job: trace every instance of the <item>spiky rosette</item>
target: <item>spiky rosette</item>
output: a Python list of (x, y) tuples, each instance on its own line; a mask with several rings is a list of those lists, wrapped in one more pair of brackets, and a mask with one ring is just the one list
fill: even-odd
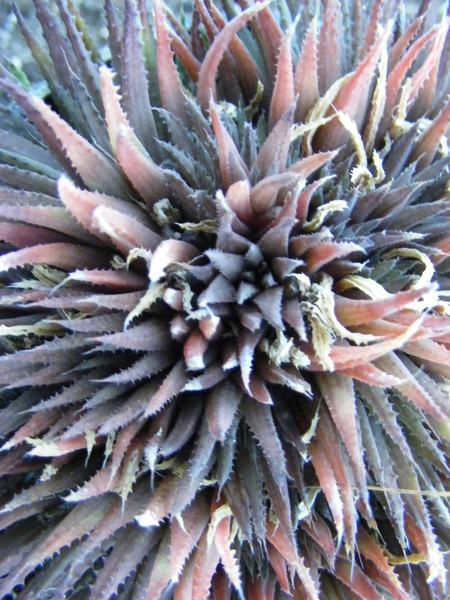
[(424, 1), (419, 15), (405, 24), (399, 2), (346, 3), (345, 15), (338, 0), (320, 3), (194, 2), (190, 17), (179, 21), (161, 1), (125, 0), (123, 23), (110, 0), (105, 0), (110, 52), (109, 65), (102, 65), (72, 0), (56, 0), (60, 21), (43, 0), (33, 0), (47, 46), (45, 50), (17, 12), (20, 27), (49, 87), (52, 106), (23, 88), (10, 72), (0, 67), (0, 85), (9, 95), (2, 105), (0, 146), (1, 328), (1, 493), (0, 597), (34, 600), (38, 598), (215, 599), (444, 599), (446, 560), (450, 547), (449, 484), (450, 417), (449, 202), (449, 19), (436, 16), (435, 3)]

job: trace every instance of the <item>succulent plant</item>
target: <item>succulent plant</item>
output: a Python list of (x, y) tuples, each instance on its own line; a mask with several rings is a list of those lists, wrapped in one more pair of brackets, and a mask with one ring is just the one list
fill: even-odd
[(415, 16), (398, 1), (271, 2), (198, 0), (178, 17), (160, 0), (125, 0), (123, 11), (105, 0), (109, 48), (100, 53), (72, 0), (34, 1), (44, 40), (16, 13), (20, 28), (49, 89), (45, 98), (33, 94), (18, 69), (0, 68), (0, 198), (1, 278), (0, 437), (0, 597), (22, 600), (67, 599), (187, 600), (218, 599), (396, 600), (444, 598), (450, 545), (449, 485), (450, 417), (450, 257), (449, 121), (450, 59), (449, 18), (440, 16), (438, 3), (425, 0)]

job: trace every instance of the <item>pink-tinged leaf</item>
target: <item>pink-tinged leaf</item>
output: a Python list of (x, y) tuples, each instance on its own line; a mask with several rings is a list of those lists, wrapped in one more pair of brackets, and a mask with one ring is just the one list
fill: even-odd
[(100, 70), (100, 81), (104, 108), (112, 148), (123, 171), (133, 186), (145, 201), (150, 205), (169, 194), (169, 190), (163, 170), (155, 164), (151, 157), (144, 148), (130, 126), (126, 116), (120, 105), (120, 100), (113, 82), (113, 73), (103, 66)]
[(379, 589), (384, 590), (390, 594), (395, 600), (410, 600), (411, 596), (410, 594), (406, 592), (399, 582), (397, 584), (393, 583), (385, 573), (376, 568), (374, 564), (370, 561), (364, 560), (362, 566), (363, 571), (370, 581)]
[(223, 124), (221, 120), (214, 101), (212, 99), (209, 104), (209, 112), (214, 133), (216, 138), (219, 160), (222, 181), (224, 189), (227, 192), (230, 186), (237, 182), (244, 181), (248, 181), (249, 174), (248, 169), (241, 156), (233, 140)]
[(278, 193), (283, 189), (293, 185), (298, 182), (302, 175), (297, 174), (295, 171), (289, 170), (290, 171), (269, 176), (258, 182), (250, 191), (250, 202), (254, 213), (259, 214), (264, 213), (276, 205)]
[(419, 101), (419, 109), (424, 112), (428, 110), (433, 106), (436, 89), (439, 64), (446, 39), (450, 23), (449, 18), (444, 18), (436, 28), (436, 36), (431, 47), (427, 53), (422, 64), (416, 72), (411, 76), (410, 85), (407, 101), (407, 108), (411, 107), (415, 101), (420, 91), (422, 91), (422, 96)]
[(386, 84), (386, 99), (383, 118), (380, 124), (378, 132), (377, 141), (382, 138), (391, 120), (394, 113), (395, 105), (399, 92), (402, 87), (402, 83), (407, 73), (420, 52), (436, 35), (438, 26), (437, 25), (419, 38), (412, 44), (404, 55), (394, 67), (388, 76)]
[(418, 159), (418, 170), (424, 169), (432, 163), (434, 159), (442, 138), (448, 130), (450, 121), (450, 103), (449, 101), (435, 118), (429, 126), (420, 136), (416, 142), (413, 151), (409, 160), (413, 162)]
[(106, 269), (94, 269), (88, 270), (76, 270), (69, 275), (66, 281), (75, 281), (92, 285), (96, 285), (105, 286), (111, 289), (127, 291), (134, 290), (141, 290), (146, 288), (147, 284), (146, 278), (130, 271)]
[(307, 333), (304, 314), (297, 299), (292, 299), (283, 302), (281, 314), (283, 320), (295, 330), (300, 340), (306, 341), (307, 337)]
[[(97, 433), (106, 436), (116, 432), (141, 416), (148, 401), (152, 396), (159, 385), (155, 380), (151, 380), (143, 385), (128, 397), (126, 403), (123, 396), (108, 402), (112, 409), (102, 415), (98, 424), (99, 419), (94, 423), (94, 427), (99, 429)], [(89, 416), (87, 419), (89, 424)]]
[(202, 63), (197, 82), (197, 100), (202, 109), (206, 112), (210, 103), (211, 95), (214, 101), (216, 88), (215, 79), (218, 67), (231, 41), (235, 35), (253, 16), (267, 8), (267, 2), (262, 2), (252, 6), (240, 13), (225, 26), (220, 33), (216, 36), (207, 53)]
[(168, 334), (168, 330), (164, 323), (156, 319), (148, 320), (134, 327), (131, 327), (124, 331), (91, 338), (91, 341), (98, 342), (107, 347), (110, 346), (137, 351), (162, 351), (172, 348), (173, 343)]
[(152, 282), (157, 281), (165, 276), (165, 269), (178, 263), (187, 263), (199, 254), (198, 248), (191, 244), (180, 240), (168, 239), (161, 242), (156, 249), (152, 256), (149, 275)]
[(220, 274), (218, 274), (205, 290), (197, 297), (198, 307), (206, 307), (209, 305), (221, 303), (230, 303), (234, 302), (236, 294), (235, 289), (231, 282), (227, 278)]
[(37, 436), (48, 429), (51, 426), (57, 422), (60, 416), (60, 410), (56, 408), (34, 414), (6, 443), (2, 445), (2, 450), (7, 450), (16, 446), (24, 442), (28, 438)]
[(159, 148), (154, 141), (158, 135), (150, 102), (147, 76), (140, 38), (140, 25), (135, 0), (126, 0), (125, 6), (124, 32), (122, 41), (121, 62), (122, 88), (124, 107), (129, 119), (130, 124), (137, 136), (154, 160), (158, 159), (160, 153)]
[(200, 391), (215, 388), (227, 375), (227, 374), (218, 363), (213, 363), (212, 365), (206, 368), (202, 374), (190, 380), (183, 389), (183, 391)]
[[(334, 99), (325, 116), (330, 116), (340, 111), (346, 114), (356, 125), (360, 132), (366, 115), (369, 96), (375, 69), (382, 52), (386, 45), (390, 30), (387, 28), (375, 43), (369, 53), (359, 64), (353, 73), (347, 77)], [(314, 147), (323, 150), (333, 150), (343, 146), (351, 139), (348, 131), (338, 119), (334, 118), (320, 128), (314, 138)]]
[[(448, 336), (450, 332), (450, 319), (441, 314), (424, 314), (420, 322), (422, 337), (428, 339), (435, 338), (443, 342), (448, 342)], [(389, 322), (393, 325), (399, 325), (402, 327), (409, 327), (416, 321), (417, 317), (416, 311), (409, 310), (405, 310), (397, 313), (394, 317), (390, 317), (385, 320)]]
[[(242, 598), (241, 580), (241, 576), (239, 567), (239, 563), (236, 556), (235, 551), (231, 546), (232, 539), (229, 539), (231, 522), (231, 516), (227, 515), (220, 519), (220, 520), (215, 527), (214, 536), (214, 543), (219, 553), (221, 562), (229, 580)], [(215, 518), (214, 512), (211, 518)], [(220, 512), (220, 507), (218, 509)]]
[(139, 207), (129, 202), (99, 193), (79, 189), (69, 180), (63, 175), (58, 182), (59, 195), (63, 203), (74, 218), (84, 227), (92, 233), (107, 243), (109, 242), (109, 238), (92, 225), (92, 215), (96, 208), (101, 206), (115, 210), (122, 214), (135, 219), (143, 225), (149, 224), (149, 219)]
[[(224, 569), (219, 567), (216, 571), (213, 577), (212, 582), (212, 591), (213, 597), (217, 600), (232, 600), (233, 589), (230, 585), (230, 581)], [(239, 594), (242, 594), (242, 590), (239, 589)]]
[[(187, 321), (181, 314), (176, 314), (176, 316), (171, 320), (170, 325), (170, 333), (172, 338), (176, 341), (180, 343), (185, 342), (187, 338), (193, 329), (193, 325)], [(182, 310), (182, 303), (180, 300), (180, 309), (177, 310)], [(172, 307), (171, 303), (167, 304)]]
[(82, 502), (102, 495), (108, 492), (119, 484), (119, 477), (113, 477), (111, 465), (108, 465), (98, 471), (88, 480), (81, 486), (69, 493), (64, 499), (68, 502)]
[[(225, 25), (225, 20), (218, 10), (214, 13), (214, 20), (212, 17), (213, 9), (212, 11), (210, 2), (207, 9), (204, 0), (197, 2), (195, 14), (199, 14), (198, 22), (201, 22), (205, 30), (209, 43), (205, 43), (198, 31), (192, 37), (192, 44), (196, 50), (197, 56), (203, 57), (208, 46), (211, 45)], [(226, 98), (237, 104), (240, 98), (240, 83), (237, 76), (235, 62), (230, 52), (231, 40), (228, 47), (224, 53), (221, 61), (217, 68), (221, 90)]]
[(172, 32), (172, 47), (177, 57), (190, 78), (193, 82), (197, 81), (201, 65), (200, 61), (195, 57), (191, 50), (175, 32)]
[(337, 549), (336, 548), (332, 533), (329, 526), (319, 514), (315, 514), (310, 517), (299, 521), (299, 525), (316, 543), (330, 566), (334, 564)]
[[(252, 332), (254, 332), (260, 329), (263, 317), (259, 309), (248, 304), (244, 304), (246, 305), (236, 307), (236, 312), (238, 316), (240, 321), (244, 327), (248, 329)], [(238, 291), (237, 299), (239, 304), (243, 304), (242, 298), (240, 297), (239, 292), (241, 292), (243, 286), (241, 285)], [(258, 290), (257, 289), (253, 291), (255, 294)]]
[(244, 262), (244, 258), (240, 255), (225, 252), (215, 249), (210, 249), (205, 252), (205, 254), (211, 262), (214, 267), (231, 282), (233, 282), (240, 278), (243, 268)]
[(141, 600), (153, 600), (156, 598), (160, 598), (163, 591), (171, 581), (170, 556), (170, 533), (167, 529), (159, 545), (158, 550), (154, 559), (150, 576), (146, 584), (146, 588), (143, 594), (140, 596)]
[(198, 544), (194, 557), (192, 595), (192, 600), (206, 600), (210, 597), (209, 592), (211, 585), (211, 581), (217, 566), (220, 560), (220, 555), (216, 545), (208, 543), (207, 531), (205, 531), (202, 536)]
[[(246, 520), (245, 524), (242, 530), (247, 539), (251, 539), (253, 530), (257, 540), (263, 544), (265, 539), (265, 531), (266, 507), (262, 495), (263, 484), (262, 475), (259, 462), (256, 456), (256, 443), (251, 439), (245, 449), (238, 450), (234, 464), (234, 469), (224, 487), (225, 496), (239, 525), (242, 517)], [(239, 510), (236, 510), (235, 503), (239, 503)]]
[(390, 72), (400, 60), (405, 51), (410, 47), (411, 43), (422, 31), (425, 18), (425, 14), (421, 14), (415, 19), (411, 23), (398, 38), (389, 50), (389, 58), (388, 71)]
[(319, 98), (318, 80), (317, 49), (318, 42), (316, 30), (316, 19), (313, 19), (310, 24), (305, 34), (303, 41), (299, 58), (294, 77), (294, 88), (295, 94), (299, 96), (295, 112), (295, 118), (296, 122), (300, 122), (304, 121), (308, 113), (315, 104)]
[(213, 315), (206, 317), (202, 318), (199, 322), (199, 328), (205, 338), (209, 341), (216, 341), (223, 336), (224, 329), (222, 319), (217, 316)]
[(217, 443), (215, 439), (211, 436), (206, 419), (203, 419), (199, 428), (195, 446), (191, 453), (185, 469), (181, 477), (180, 482), (172, 508), (172, 513), (177, 514), (185, 509), (191, 503), (208, 474), (217, 457), (215, 450)]
[(311, 388), (309, 384), (302, 376), (298, 370), (291, 365), (287, 365), (283, 368), (269, 361), (258, 361), (257, 366), (258, 371), (267, 381), (271, 383), (285, 386), (301, 394), (311, 396)]
[(408, 600), (409, 596), (405, 592), (397, 574), (395, 573), (394, 569), (389, 563), (382, 546), (378, 543), (360, 526), (357, 536), (357, 542), (358, 552), (363, 555), (366, 559), (370, 560), (377, 569), (381, 573), (388, 579), (388, 585), (384, 584), (383, 587), (389, 591), (396, 600)]
[(143, 422), (136, 420), (137, 421), (132, 421), (118, 432), (115, 441), (110, 464), (111, 466), (111, 470), (110, 477), (112, 478), (116, 476), (122, 464), (124, 458), (134, 438), (143, 426)]
[(339, 373), (325, 373), (317, 375), (317, 382), (332, 418), (347, 450), (354, 467), (358, 485), (365, 485), (365, 467), (363, 461), (363, 450), (361, 438), (357, 424), (357, 419), (355, 405), (355, 393), (352, 379)]
[(352, 300), (336, 294), (335, 297), (335, 313), (340, 323), (346, 327), (366, 324), (390, 315), (400, 310), (408, 304), (417, 300), (429, 292), (431, 288), (412, 289), (405, 291), (401, 291), (380, 300)]
[(134, 382), (146, 379), (162, 371), (173, 364), (173, 357), (171, 352), (165, 352), (159, 351), (148, 355), (146, 355), (140, 359), (130, 367), (107, 377), (101, 380), (103, 382), (113, 383), (117, 384), (130, 382)]
[(296, 174), (301, 178), (305, 179), (327, 163), (332, 160), (338, 155), (338, 150), (326, 152), (319, 152), (301, 159), (288, 167), (288, 171)]
[(446, 578), (446, 569), (444, 563), (444, 557), (437, 543), (429, 518), (429, 514), (426, 509), (422, 498), (418, 494), (416, 505), (421, 505), (418, 511), (421, 517), (418, 519), (412, 518), (409, 514), (405, 513), (405, 526), (408, 537), (422, 556), (426, 557), (426, 561), (428, 568), (428, 575), (427, 582), (429, 583), (438, 578), (442, 584)]
[(154, 250), (160, 243), (162, 239), (159, 235), (139, 222), (135, 219), (111, 208), (104, 206), (99, 206), (92, 212), (90, 230), (93, 231), (98, 231), (102, 237), (106, 235), (117, 248), (126, 256), (132, 248), (143, 248), (149, 250)]
[(127, 117), (120, 104), (120, 97), (118, 93), (119, 88), (115, 86), (113, 80), (115, 75), (113, 71), (104, 66), (99, 68), (102, 99), (111, 146), (114, 152), (116, 151), (116, 140), (120, 126), (130, 128)]
[(232, 423), (243, 394), (235, 384), (231, 380), (227, 380), (214, 387), (207, 398), (206, 407), (206, 414), (211, 435), (216, 439), (222, 443), (225, 441), (226, 435)]
[(271, 227), (261, 238), (258, 243), (259, 248), (265, 257), (287, 257), (289, 242), (292, 230), (296, 222), (293, 218), (286, 217), (280, 220), (279, 223)]
[(358, 565), (345, 559), (338, 557), (334, 565), (335, 571), (335, 576), (353, 591), (357, 594), (357, 596), (366, 600), (383, 600), (383, 596), (379, 593), (373, 584)]
[[(323, 185), (328, 181), (330, 181), (331, 177), (324, 177), (310, 184), (303, 189), (297, 194), (296, 203), (296, 212), (295, 216), (302, 225), (307, 219), (311, 200), (315, 192)], [(308, 158), (311, 158), (318, 155), (314, 155)]]
[(332, 515), (338, 538), (338, 544), (341, 540), (344, 532), (344, 507), (334, 473), (318, 440), (313, 439), (308, 446), (308, 453), (326, 499)]
[(23, 201), (32, 203), (33, 195), (25, 196), (26, 192), (12, 190), (8, 190), (8, 196), (15, 204), (0, 203), (0, 210), (3, 218), (20, 221), (34, 225), (44, 227), (74, 238), (79, 242), (84, 242), (90, 244), (97, 242), (96, 238), (87, 233), (73, 218), (65, 208), (61, 206), (54, 206), (38, 205), (21, 205), (22, 200)]
[(266, 522), (267, 538), (270, 542), (286, 560), (288, 564), (293, 566), (305, 589), (307, 600), (320, 600), (319, 596), (319, 592), (310, 573), (308, 568), (304, 564), (303, 558), (299, 557), (296, 549), (291, 542), (286, 536), (282, 528), (276, 526), (268, 519)]
[(41, 114), (62, 144), (67, 155), (73, 166), (84, 182), (89, 188), (108, 194), (123, 196), (128, 194), (128, 188), (119, 171), (109, 159), (75, 131), (48, 106), (40, 99), (33, 96), (32, 101), (34, 108)]
[(319, 42), (317, 47), (318, 55), (318, 71), (319, 91), (322, 96), (333, 84), (333, 83), (341, 77), (345, 67), (344, 62), (344, 51), (343, 42), (344, 38), (342, 26), (342, 19), (341, 6), (338, 0), (326, 0), (322, 24), (319, 36)]
[(392, 374), (405, 382), (395, 386), (403, 394), (414, 403), (416, 407), (423, 410), (439, 419), (444, 418), (441, 410), (433, 398), (420, 384), (398, 356), (395, 353), (391, 352), (377, 359), (376, 364), (386, 372)]
[(270, 8), (266, 6), (250, 24), (263, 54), (264, 64), (265, 69), (268, 75), (268, 82), (263, 82), (265, 87), (271, 89), (276, 76), (276, 68), (278, 52), (283, 38), (283, 32), (278, 22)]
[(290, 130), (293, 124), (294, 114), (292, 105), (278, 118), (276, 123), (267, 137), (258, 154), (256, 161), (256, 166), (259, 180), (263, 179), (268, 173), (273, 174), (281, 173), (285, 170), (290, 144)]
[(343, 369), (339, 371), (348, 378), (355, 379), (373, 386), (386, 387), (391, 387), (400, 385), (404, 381), (395, 376), (386, 373), (371, 363), (364, 364), (361, 364), (356, 367)]
[[(355, 367), (360, 364), (372, 361), (392, 351), (403, 347), (406, 342), (417, 337), (422, 337), (420, 330), (420, 319), (398, 335), (383, 341), (360, 347), (343, 345), (339, 346), (335, 344), (331, 346), (329, 355), (336, 369)], [(308, 346), (301, 347), (311, 360), (310, 370), (322, 370), (319, 366), (318, 362), (314, 354)]]
[(253, 297), (252, 300), (259, 308), (263, 316), (271, 325), (277, 329), (282, 330), (285, 328), (281, 316), (282, 301), (284, 289), (280, 286), (276, 286), (268, 289)]
[(143, 416), (146, 418), (155, 414), (169, 401), (180, 393), (187, 382), (188, 378), (183, 360), (179, 360), (166, 377), (157, 391), (149, 400)]
[(269, 405), (273, 404), (273, 401), (264, 380), (261, 377), (254, 373), (250, 374), (249, 388), (248, 392), (250, 397), (254, 399), (263, 404)]
[(194, 558), (192, 555), (182, 571), (181, 576), (178, 583), (174, 588), (173, 593), (173, 600), (194, 600), (193, 591), (193, 580)]
[(1, 290), (0, 299), (1, 306), (8, 306), (16, 302), (24, 306), (35, 307), (60, 308), (72, 308), (77, 307), (77, 310), (81, 310), (85, 312), (91, 312), (102, 306), (112, 309), (121, 310), (129, 312), (133, 309), (142, 297), (143, 292), (134, 292), (123, 294), (92, 294), (88, 292), (73, 291), (69, 293), (58, 291), (49, 299), (48, 292), (36, 291), (22, 291), (18, 293), (12, 290)]
[(183, 355), (187, 370), (198, 371), (204, 369), (205, 367), (204, 357), (209, 345), (209, 343), (199, 329), (194, 329), (187, 338), (183, 346)]
[(193, 503), (188, 506), (182, 513), (179, 518), (176, 517), (171, 520), (170, 527), (170, 561), (171, 581), (176, 582), (183, 571), (183, 567), (192, 551), (196, 546), (207, 525), (209, 518), (209, 507), (204, 494), (198, 494)]
[(7, 223), (0, 223), (0, 240), (6, 242), (19, 248), (23, 248), (48, 243), (66, 243), (72, 241), (68, 237), (62, 234), (45, 228), (37, 227), (31, 225)]
[(296, 25), (291, 25), (281, 41), (278, 57), (276, 71), (276, 76), (270, 106), (268, 124), (268, 130), (271, 131), (284, 114), (288, 112), (292, 115), (293, 111), (295, 98), (294, 83), (293, 60), (291, 44), (293, 34)]
[(89, 248), (72, 244), (64, 243), (50, 243), (22, 249), (14, 252), (11, 252), (0, 257), (0, 271), (7, 271), (8, 269), (21, 267), (27, 264), (33, 265), (42, 263), (52, 265), (59, 268), (69, 270), (77, 269), (77, 267), (91, 268), (100, 267), (107, 267), (110, 258), (105, 253)]
[(157, 201), (168, 196), (170, 192), (163, 170), (155, 164), (150, 156), (141, 145), (130, 128), (120, 126), (115, 140), (115, 145), (116, 157), (123, 171), (132, 185), (136, 189), (147, 204), (151, 206)]
[(264, 579), (260, 578), (255, 579), (247, 578), (245, 591), (247, 600), (272, 600), (275, 596), (275, 588), (277, 583), (277, 579), (274, 573), (269, 572), (268, 576)]
[(282, 257), (274, 257), (271, 262), (271, 271), (278, 281), (285, 281), (289, 275), (293, 274), (296, 270), (301, 268), (305, 266), (305, 262), (299, 259), (294, 259)]
[(305, 259), (308, 273), (311, 274), (315, 273), (325, 265), (334, 260), (348, 255), (354, 252), (364, 252), (361, 246), (351, 242), (323, 242), (307, 251)]
[(276, 430), (272, 414), (272, 410), (270, 406), (256, 402), (245, 396), (241, 403), (242, 410), (246, 420), (250, 428), (262, 449), (271, 470), (274, 474), (282, 476), (286, 471), (286, 464), (285, 457), (278, 434)]
[(382, 0), (375, 0), (372, 4), (369, 17), (365, 26), (364, 38), (361, 42), (358, 54), (358, 62), (360, 62), (369, 52), (376, 40), (380, 26), (383, 22), (382, 8), (384, 8)]
[(170, 514), (173, 502), (179, 482), (179, 478), (172, 473), (168, 473), (157, 487), (144, 511), (136, 514), (135, 518), (138, 524), (142, 527), (154, 527)]
[[(237, 35), (230, 41), (229, 48), (230, 52), (233, 57), (235, 62), (236, 74), (240, 85), (244, 91), (246, 99), (250, 100), (255, 96), (257, 88), (257, 82), (263, 80), (263, 75), (245, 45)], [(211, 13), (216, 23), (221, 30), (225, 27), (226, 22), (220, 11), (214, 4), (210, 3), (207, 8)]]
[(171, 47), (171, 40), (164, 21), (164, 17), (160, 0), (154, 0), (153, 5), (156, 41), (157, 61), (158, 78), (162, 107), (185, 123), (187, 115), (186, 110), (186, 100), (182, 90), (183, 88), (174, 60), (174, 56)]
[(280, 553), (272, 544), (268, 543), (267, 546), (267, 551), (268, 559), (277, 576), (280, 587), (284, 592), (289, 593), (290, 591), (290, 585), (287, 573), (287, 565), (286, 560)]
[(28, 120), (32, 122), (41, 135), (48, 148), (55, 156), (67, 172), (76, 177), (76, 172), (63, 147), (62, 143), (44, 116), (34, 105), (34, 101), (35, 97), (25, 91), (23, 88), (1, 64), (0, 67), (0, 86), (9, 93), (24, 111)]
[(163, 457), (173, 454), (183, 446), (194, 434), (197, 430), (199, 419), (203, 411), (203, 402), (199, 399), (190, 398), (182, 407), (177, 415), (174, 423), (167, 437), (161, 445), (160, 452)]
[(239, 254), (243, 254), (248, 250), (250, 243), (246, 237), (249, 233), (248, 229), (236, 216), (226, 203), (223, 194), (221, 198), (220, 192), (216, 195), (219, 218), (219, 225), (217, 231), (217, 237), (216, 248), (222, 251)]
[[(236, 215), (239, 220), (248, 225), (251, 226), (255, 216), (250, 201), (250, 188), (247, 180), (236, 181), (229, 186), (226, 193), (225, 199), (229, 207)], [(229, 163), (227, 168), (230, 167)]]

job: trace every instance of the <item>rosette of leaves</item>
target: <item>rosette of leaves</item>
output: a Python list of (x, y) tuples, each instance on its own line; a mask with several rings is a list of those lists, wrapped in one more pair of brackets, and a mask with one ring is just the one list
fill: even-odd
[(450, 539), (449, 488), (450, 409), (449, 212), (449, 19), (437, 15), (436, 3), (424, 1), (418, 15), (405, 20), (400, 2), (325, 2), (194, 1), (189, 15), (178, 19), (162, 1), (127, 0), (117, 13), (111, 0), (105, 1), (110, 57), (104, 65), (72, 0), (34, 1), (44, 40), (17, 14), (18, 23), (49, 88), (47, 102), (30, 93), (5, 66), (0, 68), (1, 103), (0, 170), (1, 304), (0, 597), (28, 600), (51, 598), (196, 599), (443, 599)]

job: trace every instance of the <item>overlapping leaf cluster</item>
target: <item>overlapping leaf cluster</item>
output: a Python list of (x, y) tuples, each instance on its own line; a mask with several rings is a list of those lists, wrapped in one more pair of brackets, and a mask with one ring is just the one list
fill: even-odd
[(0, 114), (1, 357), (0, 464), (0, 596), (27, 600), (47, 597), (149, 599), (261, 598), (399, 600), (445, 597), (450, 524), (448, 499), (450, 434), (449, 187), (450, 56), (449, 19), (438, 15), (435, 2), (423, 2), (419, 15), (405, 21), (400, 2), (338, 3), (223, 1), (195, 0), (190, 15), (178, 20), (161, 1), (125, 0), (123, 14), (105, 1), (111, 61), (104, 65), (72, 0), (34, 1), (45, 44), (16, 13), (22, 32), (48, 85), (52, 107), (25, 89), (4, 66), (0, 68), (0, 85), (6, 92)]

